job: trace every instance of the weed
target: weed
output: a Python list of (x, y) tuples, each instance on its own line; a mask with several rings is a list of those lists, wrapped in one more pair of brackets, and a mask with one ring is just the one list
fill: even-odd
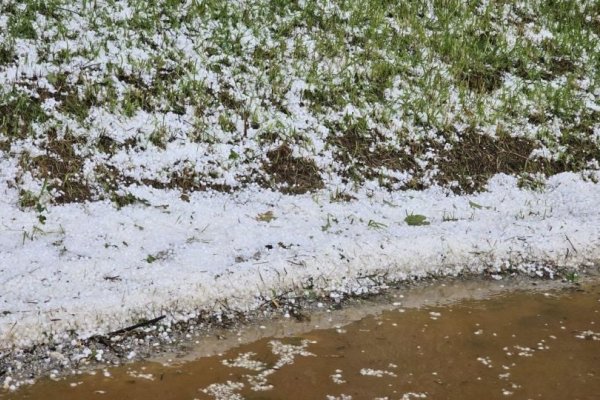
[(22, 244), (24, 245), (27, 240), (31, 241), (35, 240), (35, 236), (42, 234), (42, 235), (47, 233), (38, 226), (33, 226), (31, 231), (29, 232), (24, 230), (23, 232), (22, 239)]
[(168, 133), (165, 127), (159, 127), (159, 128), (153, 131), (149, 138), (150, 143), (159, 148), (165, 150), (168, 138)]
[(545, 181), (544, 177), (537, 174), (530, 174), (524, 173), (519, 175), (517, 184), (519, 188), (531, 190), (540, 192), (544, 190), (545, 186)]
[(368, 222), (368, 226), (369, 228), (378, 230), (379, 229), (387, 228), (387, 225), (383, 223), (372, 220), (369, 220)]
[(47, 195), (47, 181), (45, 180), (39, 193), (36, 194), (28, 190), (21, 190), (19, 194), (19, 206), (22, 208), (33, 208), (37, 213), (37, 218), (40, 224), (44, 225), (47, 218), (44, 214), (47, 210), (43, 198), (46, 193)]
[(332, 215), (328, 213), (326, 218), (326, 222), (322, 227), (321, 225), (321, 230), (325, 232), (329, 230), (332, 227), (333, 223), (338, 223), (338, 220)]
[(579, 275), (575, 272), (572, 271), (565, 274), (565, 279), (570, 283), (577, 283), (577, 282), (579, 279)]
[(417, 214), (408, 214), (408, 212), (404, 220), (409, 226), (420, 226), (429, 225), (430, 223), (431, 222), (427, 221), (427, 217), (423, 215)]
[(469, 200), (469, 207), (473, 209), (490, 209), (488, 208), (490, 207), (484, 206), (473, 201)]
[(257, 215), (255, 219), (258, 221), (266, 222), (268, 223), (277, 218), (274, 214), (273, 211), (266, 211), (268, 212), (261, 213)]
[(119, 209), (127, 206), (137, 204), (141, 204), (145, 206), (150, 206), (150, 203), (146, 200), (138, 197), (128, 192), (124, 195), (121, 195), (114, 193), (111, 199), (113, 202)]
[(335, 202), (349, 202), (357, 199), (356, 198), (350, 194), (343, 191), (337, 190), (335, 190), (330, 196), (330, 201)]
[(456, 218), (454, 213), (448, 213), (444, 212), (442, 217), (442, 221), (445, 222), (455, 222), (459, 220), (460, 219)]

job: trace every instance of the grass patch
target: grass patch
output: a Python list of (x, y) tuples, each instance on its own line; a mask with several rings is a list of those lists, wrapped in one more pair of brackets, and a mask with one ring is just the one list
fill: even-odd
[(128, 206), (136, 204), (141, 204), (147, 206), (151, 205), (147, 200), (140, 198), (136, 196), (131, 193), (127, 192), (127, 194), (121, 195), (114, 193), (111, 199), (119, 209)]
[(13, 47), (10, 43), (4, 43), (0, 44), (0, 68), (13, 62), (16, 60), (16, 54)]
[(427, 217), (423, 215), (418, 214), (414, 214), (410, 213), (412, 214), (407, 214), (407, 215), (404, 220), (409, 226), (420, 226), (429, 225), (430, 223), (431, 222), (427, 221)]
[[(134, 183), (163, 190), (178, 189), (185, 198), (193, 191), (211, 190), (230, 191), (254, 183), (289, 194), (300, 194), (326, 188), (322, 176), (347, 190), (369, 181), (389, 190), (422, 189), (438, 183), (461, 194), (484, 190), (488, 179), (498, 172), (518, 176), (521, 187), (539, 190), (544, 177), (565, 171), (588, 173), (600, 169), (599, 128), (600, 59), (595, 56), (600, 45), (599, 5), (588, 1), (530, 2), (526, 4), (497, 1), (393, 2), (389, 1), (299, 2), (265, 1), (226, 3), (214, 1), (128, 0), (99, 3), (68, 0), (7, 0), (0, 5), (4, 27), (0, 49), (0, 74), (9, 71), (0, 87), (0, 149), (4, 157), (17, 157), (37, 145), (43, 154), (21, 163), (19, 175), (31, 172), (40, 185), (45, 178), (56, 202), (110, 199)], [(330, 196), (333, 201), (351, 201), (352, 195), (343, 191)], [(60, 150), (58, 141), (82, 138)], [(83, 179), (82, 165), (97, 172)], [(140, 160), (170, 160), (167, 164)]]
[(46, 154), (33, 157), (30, 157), (26, 152), (21, 159), (21, 164), (24, 165), (33, 172), (33, 175), (42, 179), (48, 183), (48, 189), (52, 194), (52, 202), (56, 204), (61, 204), (87, 201), (92, 199), (93, 190), (83, 175), (83, 168), (84, 158), (76, 153), (75, 146), (81, 142), (72, 136), (68, 136), (63, 138), (58, 138), (55, 132), (49, 132), (45, 148)]
[(15, 91), (2, 95), (0, 91), (0, 134), (4, 137), (10, 140), (15, 139), (23, 139), (34, 135), (33, 125), (37, 123), (41, 123), (46, 121), (48, 117), (42, 108), (40, 100), (29, 96), (23, 93)]

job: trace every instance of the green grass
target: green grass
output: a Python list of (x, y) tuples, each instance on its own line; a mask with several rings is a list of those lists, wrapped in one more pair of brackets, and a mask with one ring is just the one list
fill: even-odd
[[(228, 172), (236, 176), (238, 187), (253, 183), (290, 194), (305, 193), (326, 187), (326, 176), (339, 176), (344, 185), (359, 186), (369, 179), (388, 189), (421, 189), (436, 183), (466, 193), (483, 190), (491, 175), (501, 172), (519, 176), (522, 187), (536, 189), (543, 187), (543, 177), (565, 171), (598, 169), (600, 114), (592, 105), (598, 105), (600, 49), (600, 6), (592, 0), (565, 0), (520, 2), (455, 0), (426, 2), (358, 1), (331, 2), (310, 0), (301, 3), (279, 0), (232, 3), (213, 0), (192, 0), (183, 7), (179, 0), (77, 1), (69, 0), (5, 0), (0, 7), (0, 15), (7, 17), (0, 44), (0, 74), (9, 71), (9, 81), (0, 87), (0, 152), (33, 142), (45, 152), (48, 132), (55, 131), (59, 139), (73, 133), (79, 139), (71, 144), (73, 152), (95, 167), (116, 168), (129, 184), (153, 181), (153, 186), (181, 190), (232, 189), (222, 181)], [(197, 146), (200, 159), (180, 159), (165, 168), (146, 165), (130, 176), (128, 170), (110, 159), (121, 153), (133, 157), (168, 151), (179, 144)], [(141, 130), (106, 127), (92, 117), (100, 112), (118, 119), (120, 127), (143, 115), (149, 127)], [(87, 199), (111, 198), (113, 189), (89, 175), (82, 184), (89, 186)], [(33, 172), (35, 179), (47, 178), (50, 187), (64, 187), (65, 175)], [(530, 157), (533, 150), (544, 150), (548, 157)], [(78, 201), (79, 196), (63, 196), (64, 201)], [(183, 171), (187, 165), (195, 165), (193, 173)], [(35, 72), (15, 76), (14, 70)]]
[(418, 226), (429, 225), (430, 223), (431, 222), (427, 221), (427, 217), (423, 215), (410, 213), (409, 215), (407, 212), (407, 215), (404, 220), (409, 226)]
[(49, 118), (41, 107), (39, 100), (28, 96), (18, 91), (14, 90), (3, 94), (0, 88), (0, 135), (6, 139), (22, 139), (35, 135), (33, 128), (34, 124), (44, 122)]

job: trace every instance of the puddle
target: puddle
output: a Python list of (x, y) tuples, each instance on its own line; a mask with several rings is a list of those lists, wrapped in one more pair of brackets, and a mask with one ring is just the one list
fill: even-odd
[[(203, 341), (192, 356), (206, 356), (193, 361), (162, 363), (157, 362), (141, 363), (76, 375), (60, 381), (44, 380), (14, 393), (0, 395), (1, 399), (120, 399), (190, 399), (473, 399), (597, 399), (600, 392), (600, 282), (574, 287), (542, 291), (522, 290), (505, 294), (502, 286), (490, 284), (483, 290), (468, 283), (452, 290), (445, 286), (423, 289), (403, 298), (399, 296), (385, 304), (371, 304), (339, 312), (314, 314), (310, 321), (274, 323), (264, 327), (247, 328), (243, 333), (232, 333), (224, 340)], [(344, 326), (344, 322), (359, 319)]]

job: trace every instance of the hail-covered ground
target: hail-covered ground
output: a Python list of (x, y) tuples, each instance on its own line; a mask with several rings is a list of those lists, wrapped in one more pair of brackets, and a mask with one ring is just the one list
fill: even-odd
[(497, 277), (516, 271), (547, 276), (562, 273), (571, 278), (583, 266), (597, 264), (600, 259), (600, 21), (600, 4), (596, 1), (392, 1), (258, 0), (254, 1), (182, 0), (4, 0), (0, 5), (0, 349), (6, 357), (12, 348), (77, 340), (113, 331), (146, 319), (166, 315), (165, 321), (189, 320), (205, 312), (245, 312), (280, 296), (346, 296), (414, 277), (486, 272)]

